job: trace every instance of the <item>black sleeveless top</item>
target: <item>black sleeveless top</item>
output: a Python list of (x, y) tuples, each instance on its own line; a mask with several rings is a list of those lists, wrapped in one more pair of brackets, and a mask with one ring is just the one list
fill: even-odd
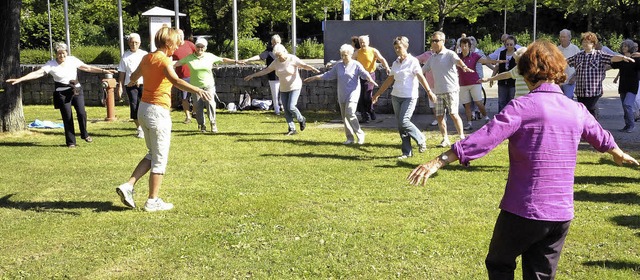
[[(498, 64), (498, 73), (502, 73), (510, 70), (516, 66), (516, 64), (515, 60), (512, 56), (508, 63), (502, 63)], [(499, 80), (498, 85), (508, 86), (511, 87), (515, 87), (515, 79), (510, 78), (510, 79)], [(506, 60), (506, 57), (507, 49), (506, 49), (500, 52), (499, 60)]]

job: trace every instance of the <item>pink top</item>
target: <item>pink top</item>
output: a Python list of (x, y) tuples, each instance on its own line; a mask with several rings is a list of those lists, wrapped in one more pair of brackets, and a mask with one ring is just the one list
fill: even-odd
[[(459, 80), (459, 86), (467, 86), (471, 85), (478, 84), (479, 77), (477, 72), (465, 72), (461, 70), (458, 70)], [(462, 54), (459, 54), (460, 58), (468, 68), (472, 69), (476, 69), (476, 65), (478, 61), (482, 58), (479, 54), (473, 52), (469, 55), (463, 58)]]
[[(427, 51), (422, 54), (415, 57), (419, 62), (420, 64), (424, 64), (429, 60), (432, 55), (432, 54), (431, 50)], [(434, 79), (433, 75), (431, 71), (428, 71), (423, 73), (427, 81), (430, 88), (434, 88)]]

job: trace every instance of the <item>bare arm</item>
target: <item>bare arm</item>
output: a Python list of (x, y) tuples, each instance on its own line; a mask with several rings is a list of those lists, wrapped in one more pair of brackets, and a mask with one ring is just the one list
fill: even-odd
[(101, 74), (99, 73), (105, 74), (109, 73), (114, 74), (118, 73), (118, 71), (113, 69), (109, 70), (108, 69), (104, 69), (93, 66), (87, 65), (86, 64), (78, 67), (80, 70), (91, 73), (96, 73)]
[(315, 73), (320, 73), (320, 70), (299, 60), (298, 66), (303, 69), (311, 71)]
[(171, 64), (169, 64), (163, 69), (163, 73), (168, 80), (176, 87), (181, 90), (190, 92), (199, 96), (203, 98), (204, 100), (209, 101), (211, 100), (211, 95), (206, 91), (192, 85), (180, 78), (179, 78)]
[(499, 80), (509, 79), (513, 77), (509, 71), (506, 71), (494, 76), (493, 76), (489, 78), (482, 78), (479, 80), (478, 81), (482, 83), (487, 82), (493, 82)]
[[(495, 60), (488, 58), (484, 57), (480, 59), (477, 61), (485, 65), (489, 65), (493, 66), (493, 64), (507, 63), (509, 61), (505, 60)], [(491, 69), (493, 69), (492, 67)]]
[(427, 81), (422, 72), (420, 72), (417, 76), (419, 82), (423, 87), (425, 90), (427, 94), (427, 96), (431, 101), (435, 103), (436, 99), (436, 97), (431, 90), (429, 86)]
[(245, 81), (248, 81), (256, 77), (259, 77), (267, 74), (273, 71), (274, 71), (274, 69), (269, 67), (267, 67), (263, 69), (262, 70), (255, 73), (249, 75), (244, 78)]
[(385, 69), (387, 73), (387, 75), (389, 74), (390, 70), (389, 66), (386, 60), (380, 53), (377, 49), (375, 49), (374, 54), (376, 59), (382, 64)]
[(123, 72), (119, 72), (118, 79), (118, 88), (117, 93), (119, 98), (121, 98), (123, 90), (123, 86), (125, 78), (125, 73)]
[(323, 74), (320, 74), (306, 78), (303, 82), (307, 83), (310, 82), (315, 81), (321, 79), (322, 75)]
[(41, 68), (41, 69), (36, 70), (25, 75), (19, 78), (7, 79), (6, 82), (12, 85), (15, 85), (24, 81), (28, 81), (30, 80), (37, 79), (46, 75), (45, 71)]
[(255, 56), (242, 60), (240, 60), (242, 64), (249, 62), (262, 60), (261, 59), (259, 55), (255, 55)]
[(460, 69), (461, 67), (462, 71), (467, 72), (475, 72), (475, 71), (466, 66), (462, 60), (457, 60), (456, 64)]
[(618, 62), (622, 61), (631, 62), (635, 62), (635, 60), (633, 58), (621, 55), (616, 55), (611, 58), (611, 62)]
[(395, 80), (393, 76), (388, 76), (387, 78), (380, 87), (377, 92), (373, 95), (372, 99), (372, 103), (375, 104), (376, 104), (380, 95), (385, 92), (394, 81)]

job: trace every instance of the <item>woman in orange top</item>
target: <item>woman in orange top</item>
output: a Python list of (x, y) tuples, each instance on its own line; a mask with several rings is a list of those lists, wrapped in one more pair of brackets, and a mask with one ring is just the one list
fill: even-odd
[[(364, 35), (359, 37), (360, 48), (354, 53), (354, 58), (364, 66), (365, 70), (369, 72), (373, 80), (375, 80), (376, 61), (382, 63), (388, 76), (390, 69), (388, 63), (378, 50), (369, 46), (369, 35)], [(361, 115), (361, 123), (367, 123), (370, 119), (375, 121), (376, 117), (372, 102), (372, 96), (374, 85), (366, 80), (360, 79), (361, 87), (361, 91), (357, 110)]]
[(148, 198), (143, 209), (150, 212), (162, 210), (169, 210), (173, 208), (173, 204), (164, 202), (158, 196), (159, 191), (166, 168), (168, 157), (172, 124), (170, 115), (171, 95), (171, 89), (173, 85), (178, 88), (198, 95), (207, 101), (211, 101), (211, 95), (206, 91), (191, 85), (177, 76), (170, 57), (178, 46), (178, 32), (168, 27), (162, 27), (156, 34), (154, 39), (157, 50), (144, 56), (138, 68), (132, 73), (130, 87), (142, 76), (145, 84), (138, 112), (138, 119), (144, 132), (146, 145), (148, 149), (147, 155), (140, 161), (127, 182), (117, 187), (116, 191), (125, 205), (134, 208), (133, 189), (134, 185), (142, 176), (151, 171), (149, 182), (149, 191)]

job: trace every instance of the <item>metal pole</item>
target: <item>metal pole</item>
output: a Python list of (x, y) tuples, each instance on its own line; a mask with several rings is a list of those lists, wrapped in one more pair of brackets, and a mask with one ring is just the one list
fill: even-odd
[(292, 52), (295, 56), (296, 52), (296, 7), (296, 0), (292, 0), (292, 28), (291, 26), (292, 34)]
[(536, 39), (537, 21), (537, 0), (534, 0), (533, 15), (534, 16), (533, 21), (533, 41), (537, 40)]
[(504, 12), (503, 29), (503, 34), (507, 34), (507, 7), (505, 6)]
[(124, 38), (123, 25), (122, 6), (122, 0), (118, 0), (118, 5), (119, 25), (119, 33), (120, 53), (120, 57), (123, 57), (124, 53)]
[(174, 0), (175, 19), (175, 28), (178, 29), (180, 28), (179, 23), (179, 0)]
[(48, 12), (49, 28), (49, 32), (50, 50), (50, 56), (52, 60), (53, 58), (53, 51), (52, 32), (51, 15), (50, 6), (50, 2), (51, 1), (47, 0)]
[(68, 6), (68, 0), (64, 0), (64, 16), (65, 20), (66, 36), (66, 43), (68, 47), (68, 55), (71, 55), (70, 35), (69, 26)]
[(233, 0), (233, 26), (234, 46), (234, 59), (238, 61), (238, 35), (237, 16), (237, 11), (238, 13), (237, 6), (237, 0)]

